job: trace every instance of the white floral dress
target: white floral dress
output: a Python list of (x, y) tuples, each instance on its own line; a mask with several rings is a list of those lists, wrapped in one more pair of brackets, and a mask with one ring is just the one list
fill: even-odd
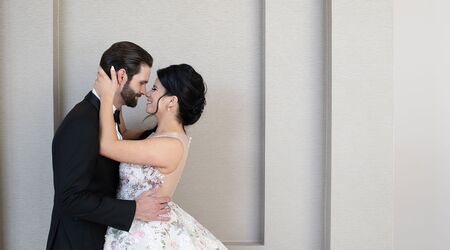
[[(203, 226), (174, 202), (169, 202), (168, 204), (171, 210), (169, 214), (171, 219), (167, 222), (151, 221), (153, 222), (146, 222), (138, 220), (134, 220), (128, 233), (108, 226), (105, 241), (104, 249), (112, 250), (133, 249), (184, 249), (188, 250), (207, 249), (227, 249), (218, 239)], [(164, 177), (157, 169), (150, 166), (143, 166), (125, 163), (120, 163), (120, 184), (117, 196), (118, 199), (133, 200), (138, 197), (141, 193), (163, 183)], [(157, 136), (168, 136), (180, 139), (185, 146), (186, 155), (190, 140), (184, 134), (172, 133)]]

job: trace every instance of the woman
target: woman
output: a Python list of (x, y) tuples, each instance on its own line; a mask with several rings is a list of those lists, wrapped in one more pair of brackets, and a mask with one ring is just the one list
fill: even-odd
[[(184, 127), (195, 123), (200, 117), (203, 111), (205, 103), (205, 87), (202, 77), (190, 66), (186, 64), (168, 66), (157, 71), (158, 76), (151, 90), (147, 95), (147, 113), (156, 116), (158, 125), (156, 131), (146, 139), (138, 141), (118, 140), (115, 131), (113, 115), (111, 111), (113, 106), (113, 97), (118, 87), (116, 72), (111, 67), (111, 81), (104, 71), (100, 70), (96, 81), (95, 88), (99, 93), (101, 102), (100, 115), (100, 154), (120, 162), (120, 186), (117, 195), (119, 199), (132, 200), (139, 196), (142, 192), (155, 187), (159, 187), (158, 195), (172, 197), (182, 174), (189, 148), (190, 138), (186, 134)], [(168, 202), (170, 220), (166, 222), (157, 221), (149, 222), (134, 220), (129, 232), (119, 230), (109, 227), (106, 234), (104, 249), (227, 249), (224, 245), (192, 217), (173, 202)]]

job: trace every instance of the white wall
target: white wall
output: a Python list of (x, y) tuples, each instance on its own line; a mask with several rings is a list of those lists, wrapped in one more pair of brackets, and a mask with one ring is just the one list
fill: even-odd
[[(89, 90), (101, 52), (113, 41), (128, 39), (140, 43), (148, 38), (147, 48), (157, 48), (158, 67), (192, 58), (209, 77), (210, 96), (225, 103), (209, 102), (209, 118), (204, 120), (209, 135), (227, 130), (228, 135), (240, 137), (229, 142), (254, 140), (247, 147), (253, 162), (243, 162), (240, 156), (242, 149), (220, 153), (217, 161), (207, 149), (203, 158), (223, 164), (221, 171), (203, 171), (203, 175), (191, 174), (180, 185), (187, 194), (176, 199), (208, 226), (217, 224), (216, 232), (224, 239), (232, 242), (230, 249), (321, 249), (323, 244), (324, 115), (323, 36), (323, 2), (314, 0), (276, 2), (251, 0), (229, 2), (211, 1), (206, 4), (190, 0), (171, 8), (175, 1), (165, 2), (156, 8), (160, 1), (139, 1), (125, 9), (110, 1), (52, 1), (61, 7), (54, 12), (51, 2), (1, 1), (1, 51), (0, 134), (1, 138), (0, 201), (1, 227), (0, 249), (43, 249), (46, 243), (52, 203), (51, 141), (53, 134), (53, 123), (58, 124), (60, 116)], [(233, 122), (222, 121), (218, 114), (226, 113), (225, 120), (237, 113), (234, 109), (223, 110), (230, 103), (235, 105), (237, 101), (249, 114), (245, 117), (247, 132), (238, 131), (239, 127)], [(195, 31), (205, 35), (207, 39), (197, 39), (183, 28), (185, 13)], [(163, 32), (178, 31), (170, 36), (158, 37), (158, 33), (151, 34), (146, 24), (158, 15), (154, 30)], [(211, 181), (214, 177), (218, 181), (196, 188), (188, 182)], [(234, 93), (229, 93), (230, 88), (217, 89), (217, 82), (224, 86), (232, 80)], [(198, 194), (199, 202), (189, 201), (189, 189)], [(133, 13), (125, 18), (114, 18), (131, 9)], [(217, 206), (228, 211), (210, 210), (204, 205)], [(130, 23), (139, 23), (139, 31), (130, 30)], [(177, 35), (182, 35), (187, 48), (180, 45)], [(204, 147), (215, 138), (208, 140), (196, 140)], [(75, 90), (68, 87), (68, 83), (83, 85)], [(90, 13), (95, 22), (91, 22), (83, 15)], [(253, 172), (253, 176), (242, 177), (242, 172)], [(76, 30), (78, 24), (86, 25), (86, 29)], [(202, 150), (197, 150), (197, 159), (202, 159)], [(117, 28), (116, 32), (109, 31), (111, 23)], [(53, 22), (53, 14), (59, 18), (56, 26)], [(229, 64), (222, 68), (223, 57)], [(141, 115), (133, 122), (139, 125)], [(152, 9), (140, 8), (151, 4)], [(203, 134), (198, 129), (198, 139)], [(215, 166), (214, 162), (203, 167)], [(222, 169), (228, 175), (223, 178)], [(222, 196), (210, 198), (216, 193)], [(170, 17), (176, 12), (178, 18)], [(243, 49), (246, 55), (238, 54)], [(228, 233), (220, 227), (225, 226)]]
[(53, 12), (52, 1), (33, 1), (33, 5), (27, 0), (1, 0), (0, 6), (0, 146), (0, 249), (44, 249), (49, 226), (53, 195), (52, 185), (51, 156), (51, 141), (53, 134), (53, 45), (52, 41), (53, 25)]
[(449, 234), (450, 230), (450, 120), (450, 52), (449, 48), (450, 42), (449, 16), (450, 4), (447, 0), (394, 0), (394, 69), (395, 89), (394, 102), (395, 110), (394, 114), (395, 142), (395, 196), (394, 245), (396, 250), (448, 249), (450, 244)]
[(324, 101), (325, 97), (324, 92), (324, 21), (323, 2), (314, 0), (298, 1), (266, 1), (265, 60), (265, 105), (266, 109), (265, 120), (266, 141), (265, 154), (265, 214), (265, 249), (305, 249), (318, 250), (324, 247), (323, 207), (324, 149)]
[[(393, 172), (392, 129), (392, 39), (392, 1), (329, 0), (324, 2), (331, 4), (328, 12), (332, 37), (327, 54), (332, 60), (325, 62), (324, 9), (322, 1), (304, 0), (279, 2), (265, 0), (264, 25), (265, 126), (264, 213), (264, 246), (235, 246), (231, 249), (328, 249), (392, 249), (392, 176)], [(51, 163), (50, 145), (53, 131), (53, 69), (60, 74), (59, 62), (53, 63), (53, 38), (59, 35), (53, 31), (53, 5), (45, 1), (2, 0), (0, 4), (1, 23), (0, 112), (0, 179), (1, 249), (41, 249), (45, 246), (52, 204)], [(330, 67), (328, 87), (329, 95), (325, 95), (325, 63)], [(325, 151), (325, 118), (328, 123), (328, 151)], [(328, 211), (323, 212), (323, 189), (327, 194)], [(325, 156), (329, 156), (329, 169), (323, 170)], [(446, 146), (445, 136), (436, 137), (442, 146)], [(442, 100), (444, 92), (437, 92), (434, 101)], [(327, 116), (324, 113), (324, 102), (329, 99)], [(324, 178), (328, 180), (329, 187), (323, 188)], [(398, 211), (407, 211), (405, 206)], [(67, 45), (71, 39), (62, 42)], [(444, 182), (434, 182), (443, 186)], [(328, 218), (324, 225), (324, 215)], [(324, 229), (328, 234), (324, 239)], [(435, 207), (444, 209), (443, 205)]]
[(330, 215), (329, 235), (330, 249), (336, 250), (385, 249), (392, 249), (393, 197), (393, 107), (392, 44), (392, 0), (365, 1), (357, 0), (331, 0), (331, 16), (330, 78), (329, 135), (329, 175), (329, 207)]

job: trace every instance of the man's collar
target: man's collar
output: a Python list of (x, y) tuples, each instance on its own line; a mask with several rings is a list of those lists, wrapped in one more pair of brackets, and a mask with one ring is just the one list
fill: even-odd
[[(95, 91), (95, 87), (91, 92), (95, 95), (95, 98), (96, 96), (99, 101), (100, 99), (100, 98), (96, 90)], [(117, 109), (113, 104), (113, 114)]]

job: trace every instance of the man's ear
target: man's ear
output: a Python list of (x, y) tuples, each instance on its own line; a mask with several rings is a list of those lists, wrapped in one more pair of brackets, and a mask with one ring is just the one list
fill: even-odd
[(124, 85), (127, 81), (127, 74), (125, 69), (123, 68), (121, 68), (121, 69), (117, 71), (118, 83), (120, 86)]

